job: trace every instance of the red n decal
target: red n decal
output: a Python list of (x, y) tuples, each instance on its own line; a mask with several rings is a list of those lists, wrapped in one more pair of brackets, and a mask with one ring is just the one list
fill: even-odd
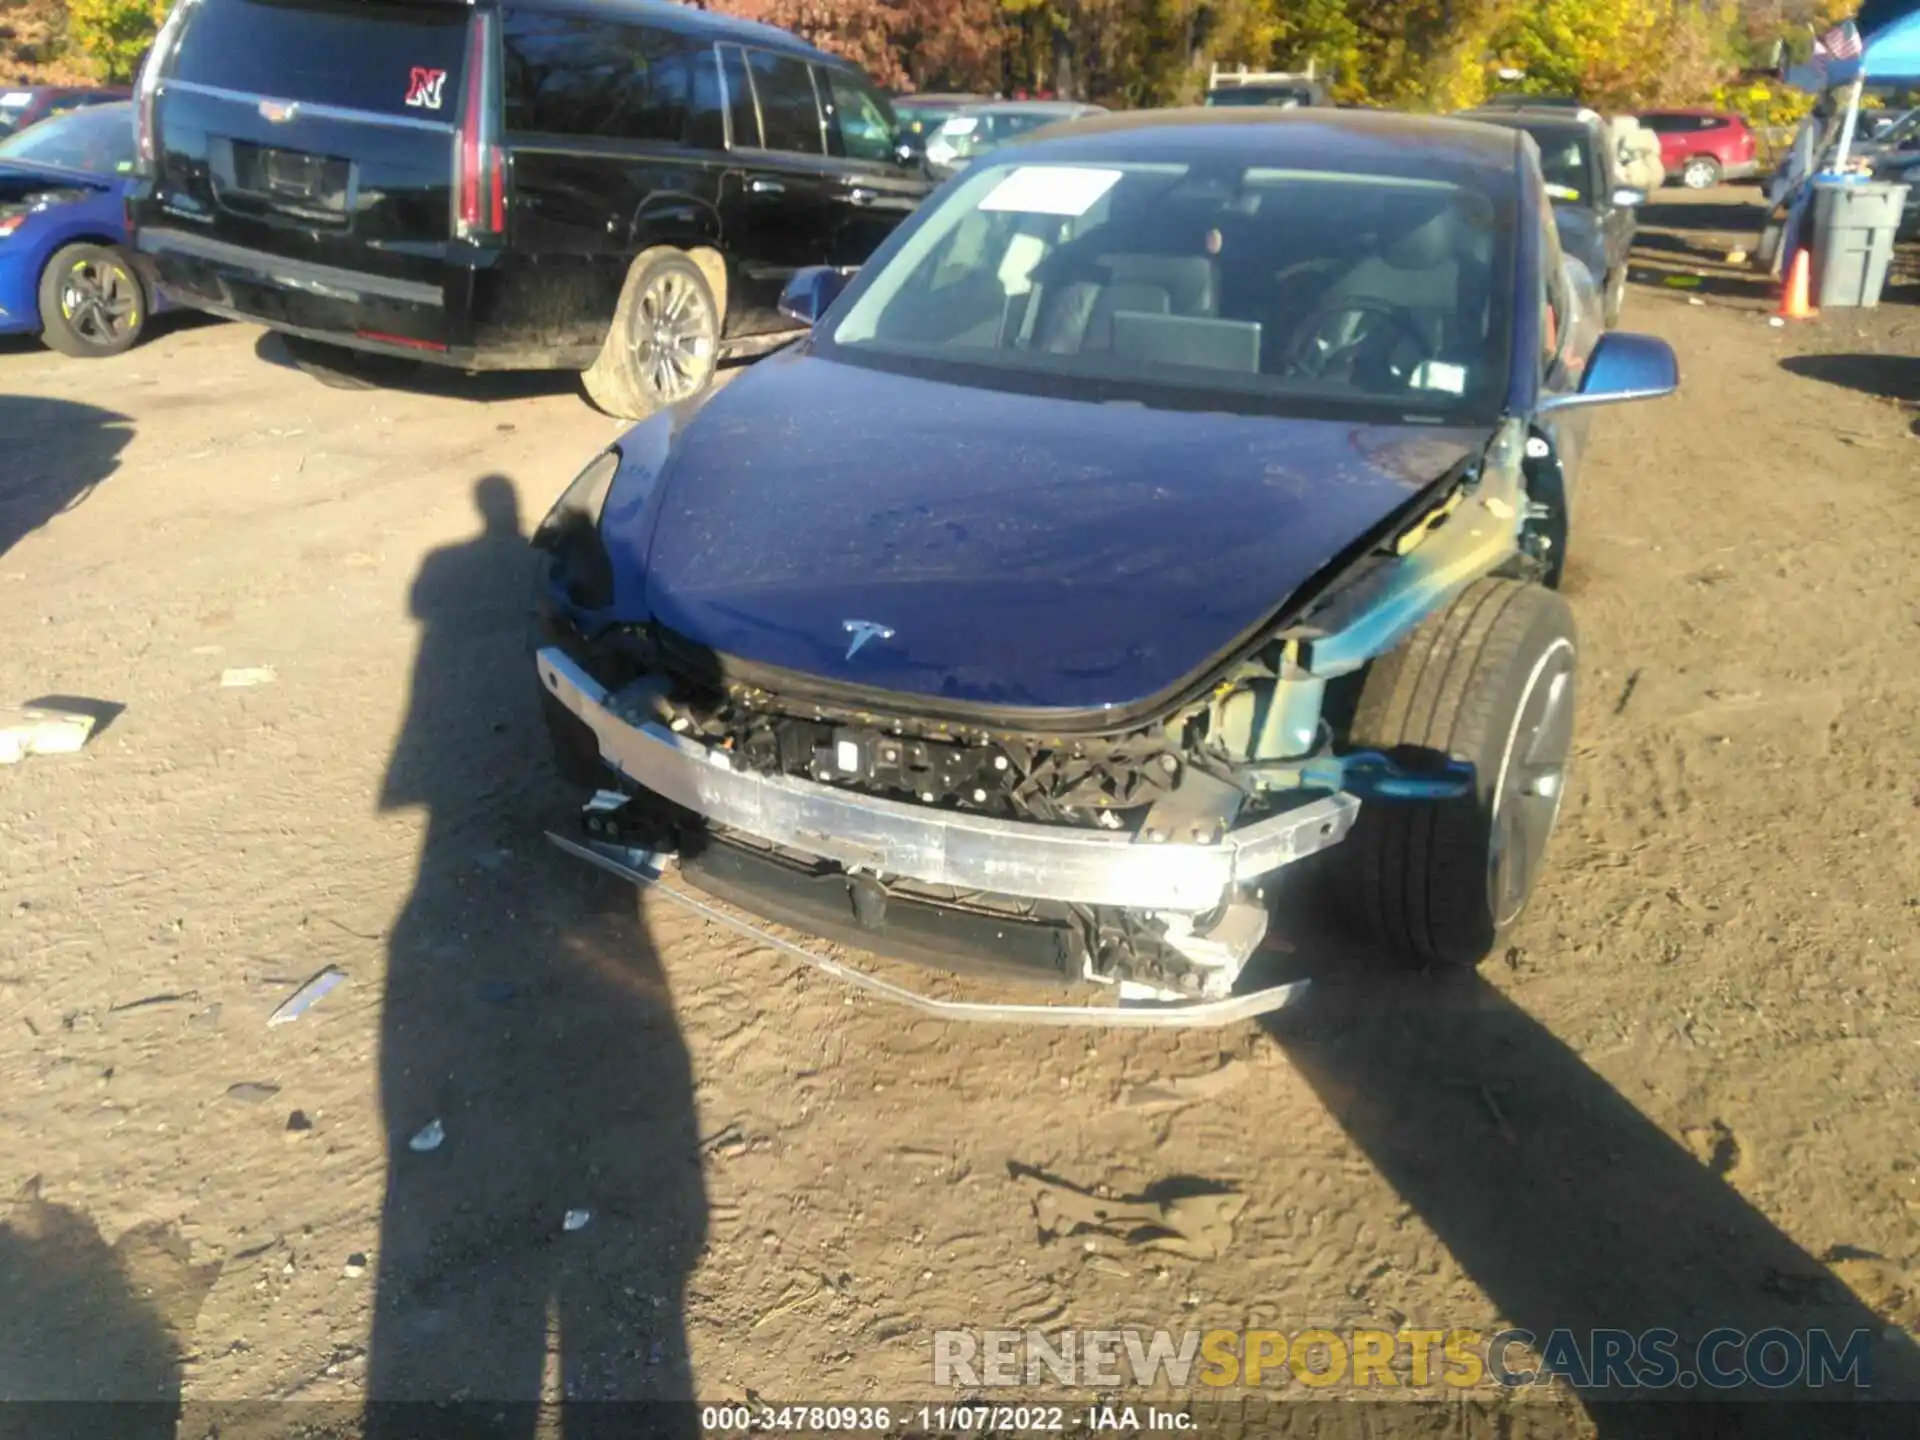
[(407, 106), (437, 110), (442, 107), (443, 89), (446, 76), (446, 70), (412, 67), (405, 102)]

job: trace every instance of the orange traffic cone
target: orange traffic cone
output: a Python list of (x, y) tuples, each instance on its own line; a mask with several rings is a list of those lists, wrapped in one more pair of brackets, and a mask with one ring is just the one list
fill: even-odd
[(1784, 319), (1806, 319), (1816, 317), (1819, 311), (1810, 303), (1810, 256), (1806, 247), (1797, 248), (1791, 259), (1777, 314)]

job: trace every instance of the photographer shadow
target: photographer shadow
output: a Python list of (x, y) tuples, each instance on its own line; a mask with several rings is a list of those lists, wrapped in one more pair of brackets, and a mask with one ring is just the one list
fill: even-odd
[(689, 1058), (634, 890), (561, 855), (540, 838), (566, 792), (548, 764), (525, 637), (531, 563), (512, 482), (494, 474), (475, 484), (480, 533), (428, 555), (414, 582), (410, 606), (421, 629), (408, 712), (388, 767), (381, 808), (424, 807), (427, 825), (414, 888), (390, 936), (379, 1063), (389, 1154), (368, 1381), (369, 1437), (691, 1434), (693, 1382), (682, 1311), (686, 1279), (705, 1242), (706, 1210)]

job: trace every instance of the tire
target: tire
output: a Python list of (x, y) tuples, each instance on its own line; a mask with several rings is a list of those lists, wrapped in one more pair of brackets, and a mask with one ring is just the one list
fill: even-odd
[(44, 343), (59, 353), (78, 358), (103, 358), (124, 353), (141, 338), (150, 310), (144, 287), (127, 251), (116, 246), (85, 243), (68, 246), (55, 253), (42, 272), (37, 299)]
[(683, 251), (657, 248), (640, 254), (631, 267), (600, 355), (582, 377), (587, 394), (597, 408), (619, 418), (640, 420), (667, 406), (699, 395), (710, 386), (717, 358), (722, 319), (704, 273)]
[(303, 337), (283, 334), (278, 337), (291, 363), (304, 374), (330, 388), (353, 391), (371, 390), (416, 374), (419, 363), (395, 357), (359, 351), (347, 347), (309, 340)]
[(1438, 801), (1373, 801), (1364, 805), (1341, 853), (1349, 916), (1373, 943), (1411, 966), (1471, 967), (1486, 958), (1524, 911), (1560, 807), (1572, 745), (1577, 639), (1571, 610), (1562, 597), (1537, 585), (1491, 577), (1477, 582), (1366, 672), (1350, 732), (1353, 747), (1385, 751), (1410, 768), (1430, 768), (1439, 755), (1472, 764), (1476, 777), (1469, 795)]
[(1605, 328), (1609, 330), (1617, 328), (1623, 311), (1627, 280), (1627, 270), (1624, 264), (1610, 274), (1606, 281), (1603, 299), (1603, 320)]
[(1711, 188), (1719, 183), (1721, 178), (1721, 166), (1716, 159), (1708, 155), (1696, 155), (1685, 160), (1681, 174), (1681, 182), (1686, 188), (1697, 191)]

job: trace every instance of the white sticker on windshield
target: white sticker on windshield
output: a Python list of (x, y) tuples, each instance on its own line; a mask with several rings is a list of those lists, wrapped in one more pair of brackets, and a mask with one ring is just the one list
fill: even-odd
[(1123, 171), (1072, 166), (1022, 166), (1004, 178), (980, 204), (981, 211), (1008, 211), (1076, 218), (1083, 215), (1122, 179)]
[(1463, 395), (1466, 387), (1467, 370), (1465, 366), (1433, 360), (1425, 360), (1414, 370), (1410, 383), (1413, 388)]
[(29, 92), (10, 92), (0, 96), (0, 106), (13, 107), (22, 107), (28, 105), (33, 98)]
[(961, 136), (973, 133), (979, 124), (976, 116), (957, 116), (948, 119), (940, 127), (940, 133), (948, 135)]

